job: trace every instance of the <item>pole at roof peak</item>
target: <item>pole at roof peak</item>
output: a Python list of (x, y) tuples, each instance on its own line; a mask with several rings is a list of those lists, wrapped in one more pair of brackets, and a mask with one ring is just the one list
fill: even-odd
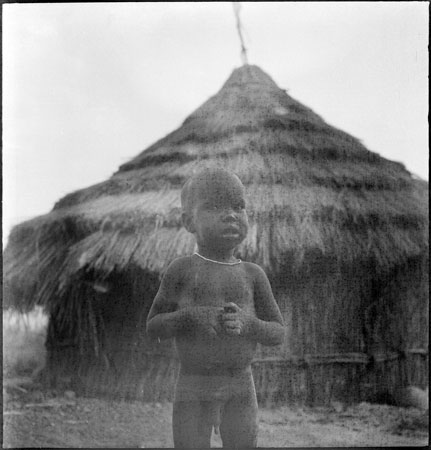
[(241, 7), (241, 6), (240, 2), (233, 2), (233, 6), (236, 19), (236, 23), (239, 36), (241, 44), (241, 57), (243, 65), (248, 65), (247, 55), (247, 51), (244, 44), (242, 33), (242, 27), (240, 19), (239, 14)]

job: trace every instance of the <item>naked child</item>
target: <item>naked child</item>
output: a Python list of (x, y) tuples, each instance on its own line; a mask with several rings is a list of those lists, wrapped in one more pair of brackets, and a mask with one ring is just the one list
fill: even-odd
[(285, 335), (283, 320), (265, 273), (258, 265), (236, 259), (234, 255), (235, 248), (246, 238), (248, 227), (244, 186), (236, 175), (223, 169), (207, 169), (190, 178), (183, 187), (181, 195), (183, 225), (187, 230), (195, 235), (198, 251), (192, 255), (176, 259), (169, 266), (163, 278), (147, 319), (147, 331), (150, 336), (161, 339), (174, 337), (181, 366), (176, 386), (173, 410), (173, 435), (175, 448), (209, 448), (213, 428), (220, 432), (224, 447), (257, 447), (257, 402), (251, 366), (257, 343), (264, 345), (277, 345), (282, 343)]

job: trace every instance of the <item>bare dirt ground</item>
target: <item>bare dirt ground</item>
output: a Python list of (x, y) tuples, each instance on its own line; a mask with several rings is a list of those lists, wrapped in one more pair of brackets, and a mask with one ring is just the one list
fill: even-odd
[[(3, 313), (3, 448), (41, 447), (46, 448), (105, 448), (110, 447), (131, 448), (172, 447), (171, 417), (172, 404), (151, 404), (76, 397), (72, 391), (58, 392), (44, 390), (30, 379), (43, 367), (46, 351), (44, 346), (47, 318), (39, 310), (25, 316), (9, 312)], [(259, 412), (259, 433), (258, 446), (263, 447), (285, 447), (424, 446), (428, 444), (428, 413), (417, 409), (363, 403), (347, 408), (335, 404), (332, 409), (314, 409), (286, 407), (273, 409), (261, 408)], [(213, 436), (213, 447), (222, 447), (219, 436)]]
[[(77, 398), (71, 390), (61, 394), (43, 391), (36, 384), (24, 387), (5, 388), (4, 393), (4, 411), (3, 448), (41, 447), (92, 448), (120, 447), (127, 448), (172, 447), (171, 424), (172, 404), (167, 404), (117, 401), (103, 399)], [(273, 409), (261, 408), (259, 415), (259, 447), (301, 447), (326, 446), (330, 447), (349, 446), (428, 446), (428, 413), (415, 409), (363, 403), (348, 408), (316, 409), (282, 407)], [(212, 446), (221, 447), (219, 436), (213, 436)]]

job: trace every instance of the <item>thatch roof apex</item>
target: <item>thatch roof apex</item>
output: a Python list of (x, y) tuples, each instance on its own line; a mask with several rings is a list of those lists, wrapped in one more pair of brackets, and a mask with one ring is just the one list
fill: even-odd
[(278, 87), (269, 75), (265, 73), (262, 69), (255, 65), (249, 65), (247, 64), (235, 69), (227, 80), (224, 84), (222, 88), (223, 89), (235, 86), (239, 86), (243, 87), (249, 84), (257, 84), (263, 86), (267, 88), (273, 88), (278, 89)]
[(232, 154), (238, 149), (253, 148), (261, 145), (261, 134), (280, 138), (285, 142), (266, 143), (265, 147), (271, 146), (270, 151), (291, 151), (297, 155), (305, 157), (311, 153), (319, 154), (321, 158), (349, 158), (353, 161), (358, 158), (365, 160), (381, 160), (380, 156), (366, 149), (359, 140), (329, 125), (316, 113), (287, 94), (285, 90), (279, 88), (269, 75), (257, 66), (245, 65), (234, 70), (222, 88), (187, 117), (181, 126), (144, 150), (133, 159), (120, 166), (118, 173), (138, 169), (171, 161), (181, 164), (197, 159), (217, 157), (221, 154)]

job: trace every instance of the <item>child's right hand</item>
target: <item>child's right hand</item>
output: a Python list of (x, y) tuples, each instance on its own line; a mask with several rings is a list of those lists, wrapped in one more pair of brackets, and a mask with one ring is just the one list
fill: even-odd
[(234, 336), (244, 335), (249, 327), (252, 318), (246, 311), (240, 308), (236, 303), (230, 302), (224, 306), (222, 318), (223, 327), (227, 334)]
[(200, 334), (206, 336), (212, 336), (214, 337), (223, 332), (220, 320), (220, 316), (224, 308), (220, 307), (196, 306), (198, 307), (188, 307), (184, 309), (186, 326), (190, 329), (186, 331)]

